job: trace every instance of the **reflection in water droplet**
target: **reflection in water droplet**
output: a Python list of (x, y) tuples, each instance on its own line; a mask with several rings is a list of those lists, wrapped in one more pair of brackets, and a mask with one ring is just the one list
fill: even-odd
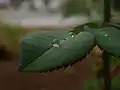
[(59, 47), (60, 45), (59, 46), (60, 42), (58, 39), (54, 39), (53, 42), (52, 46), (55, 47)]
[(109, 33), (104, 32), (99, 33), (103, 36), (106, 36), (107, 38), (108, 34)]
[(69, 32), (70, 35), (74, 34), (72, 33), (74, 32)]
[(53, 47), (59, 47), (59, 44), (53, 44)]
[(60, 43), (61, 44), (66, 40), (67, 40), (72, 37), (75, 37), (76, 34), (73, 32), (69, 32), (70, 36), (71, 37), (68, 37), (62, 40), (54, 39), (52, 45), (54, 47), (60, 47)]
[(74, 35), (71, 36), (74, 37)]
[(74, 32), (70, 32), (68, 33), (72, 36), (70, 37), (74, 37), (75, 35), (75, 33)]
[(106, 36), (108, 36), (108, 34), (103, 35)]

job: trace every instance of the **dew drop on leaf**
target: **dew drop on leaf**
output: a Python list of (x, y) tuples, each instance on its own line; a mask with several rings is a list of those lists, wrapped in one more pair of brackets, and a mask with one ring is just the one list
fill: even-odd
[(72, 38), (73, 36), (74, 38), (75, 34), (74, 32), (69, 32), (69, 36), (70, 34)]
[(108, 36), (108, 34), (103, 35), (106, 36)]
[(59, 46), (60, 42), (58, 39), (54, 39), (53, 42), (52, 46), (55, 47), (59, 47), (60, 45)]
[(53, 44), (53, 47), (59, 47), (59, 44)]

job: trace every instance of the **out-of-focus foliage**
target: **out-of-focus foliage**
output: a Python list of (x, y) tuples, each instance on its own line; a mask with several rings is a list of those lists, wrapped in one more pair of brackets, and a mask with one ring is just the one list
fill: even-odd
[[(83, 89), (81, 90), (100, 90), (98, 88), (98, 84), (97, 79), (92, 79), (87, 81), (86, 81), (83, 86)], [(116, 76), (116, 77), (112, 79), (112, 90), (120, 90), (120, 76)], [(104, 85), (100, 85), (102, 86)], [(101, 88), (102, 88), (103, 87), (101, 87)]]
[(19, 51), (19, 44), (21, 43), (19, 43), (21, 39), (24, 35), (28, 33), (28, 30), (25, 29), (20, 26), (16, 25), (13, 25), (0, 23), (0, 44), (5, 45), (6, 49), (7, 50), (11, 52), (13, 52), (18, 53)]
[(111, 65), (111, 70), (113, 70), (116, 66), (120, 64), (120, 58), (118, 57), (113, 56), (109, 56)]
[(84, 14), (85, 15), (86, 13), (87, 16), (91, 16), (91, 12), (94, 10), (98, 13), (100, 14), (101, 13), (102, 15), (103, 11), (103, 4), (104, 6), (103, 0), (67, 0), (67, 1), (64, 5), (62, 9), (64, 17), (65, 16), (66, 17), (70, 17), (71, 16)]
[(98, 84), (97, 79), (92, 80), (94, 79), (86, 81), (85, 82), (83, 86), (82, 90), (100, 90), (98, 88)]
[(10, 50), (14, 51), (14, 50), (19, 48), (17, 47), (19, 42), (18, 38), (19, 40), (21, 36), (21, 35), (23, 32), (21, 27), (17, 26), (13, 26), (6, 24), (1, 24), (0, 27), (0, 42), (1, 44), (5, 44), (5, 46), (6, 46), (8, 50)]
[[(94, 38), (91, 33), (86, 32), (82, 32), (74, 36), (72, 35), (69, 39), (67, 33), (66, 35), (64, 30), (62, 33), (61, 33), (57, 31), (58, 33), (50, 35), (50, 32), (43, 35), (39, 34), (33, 34), (29, 36), (26, 37), (21, 44), (21, 62), (20, 67), (21, 71), (39, 72), (46, 72), (51, 71), (55, 69), (58, 69), (63, 67), (65, 68), (71, 65), (80, 60), (83, 60), (89, 52), (93, 48), (94, 44)], [(53, 39), (52, 41), (57, 38), (57, 40), (58, 42), (60, 38), (60, 43), (54, 43), (58, 45), (57, 47), (55, 46), (51, 47), (52, 42), (51, 42), (50, 38), (52, 37)], [(61, 39), (65, 37), (65, 35), (68, 39)], [(38, 44), (39, 41), (39, 46)], [(43, 44), (44, 43), (46, 44)], [(47, 46), (48, 45), (50, 46)]]
[(92, 28), (87, 31), (89, 31), (96, 37), (96, 41), (97, 43), (100, 47), (102, 49), (107, 52), (116, 56), (120, 56), (120, 43), (119, 42), (120, 40), (118, 38), (120, 37), (119, 33), (120, 35), (120, 30), (116, 28), (112, 27), (103, 27), (105, 28), (96, 29), (92, 29)]

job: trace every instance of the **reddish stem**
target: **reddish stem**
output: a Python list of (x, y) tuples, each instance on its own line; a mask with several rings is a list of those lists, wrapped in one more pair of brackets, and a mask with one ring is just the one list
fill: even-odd
[(111, 73), (111, 80), (113, 78), (120, 73), (120, 65), (117, 65), (113, 71)]
[[(120, 73), (120, 65), (117, 65), (113, 71), (111, 73), (111, 80), (117, 75)], [(104, 90), (104, 88), (103, 88), (99, 90)]]

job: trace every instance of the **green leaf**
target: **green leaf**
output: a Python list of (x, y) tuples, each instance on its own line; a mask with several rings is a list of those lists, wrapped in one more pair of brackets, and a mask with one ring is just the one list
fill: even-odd
[(95, 35), (97, 43), (100, 47), (102, 49), (106, 51), (111, 54), (115, 55), (116, 56), (120, 56), (120, 38), (119, 40), (120, 36), (120, 30), (116, 28), (112, 27), (103, 27), (105, 28), (97, 29), (88, 29), (88, 31)]
[(64, 39), (71, 37), (71, 35), (70, 35), (68, 30), (66, 31), (44, 31), (36, 32), (29, 34), (25, 37), (21, 43), (20, 58), (21, 61), (19, 62), (23, 65), (20, 66), (23, 68), (27, 66), (28, 64), (32, 62), (40, 56), (46, 51), (51, 48), (54, 42), (58, 42), (59, 40)]
[[(97, 79), (92, 79), (87, 81), (86, 81), (83, 86), (83, 89), (81, 90), (99, 90), (98, 87), (98, 83)], [(118, 76), (112, 79), (112, 90), (120, 90), (120, 77)], [(103, 86), (103, 85), (102, 84), (102, 86)], [(102, 87), (101, 86), (101, 88), (102, 88)]]
[[(43, 42), (46, 42), (44, 38), (46, 38), (46, 37), (43, 38), (39, 37), (39, 40), (37, 37), (37, 42), (34, 42), (34, 43), (35, 44), (39, 46), (36, 48), (36, 47), (32, 45), (32, 47), (30, 47), (30, 44), (33, 44), (33, 43), (31, 43), (27, 44), (29, 45), (23, 46), (25, 48), (21, 48), (23, 49), (22, 55), (25, 55), (21, 57), (22, 61), (21, 64), (22, 66), (25, 62), (25, 60), (28, 60), (32, 58), (32, 63), (31, 61), (31, 63), (27, 63), (26, 67), (22, 68), (21, 67), (22, 71), (27, 71), (42, 72), (53, 71), (51, 70), (58, 69), (64, 67), (66, 67), (73, 64), (78, 61), (84, 58), (85, 58), (86, 55), (89, 54), (90, 51), (93, 47), (94, 43), (94, 39), (93, 35), (89, 34), (91, 33), (86, 32), (83, 32), (79, 33), (79, 34), (75, 36), (65, 40), (61, 42), (62, 38), (57, 46), (50, 47), (52, 46), (51, 43), (52, 45), (51, 41), (50, 43), (44, 43), (43, 45), (41, 48), (41, 44)], [(31, 56), (36, 56), (34, 55), (31, 55), (34, 54), (34, 50), (36, 50), (37, 57), (31, 58), (33, 57)], [(41, 54), (41, 51), (39, 51), (43, 49), (45, 48), (46, 48)], [(48, 45), (46, 44), (50, 44), (50, 46), (44, 46), (44, 45)], [(27, 51), (23, 50), (26, 48), (29, 50)], [(35, 38), (33, 41), (32, 39), (32, 42), (36, 40)], [(29, 49), (33, 50), (32, 52)], [(42, 42), (41, 42), (41, 38), (42, 40)], [(39, 54), (37, 54), (39, 52), (40, 52)], [(28, 54), (31, 53), (32, 53), (32, 54)], [(30, 58), (25, 58), (28, 57)], [(49, 39), (48, 37), (47, 40), (48, 39)], [(38, 43), (39, 41), (39, 45)], [(27, 43), (27, 40), (26, 41)], [(48, 42), (49, 40), (47, 41)]]

